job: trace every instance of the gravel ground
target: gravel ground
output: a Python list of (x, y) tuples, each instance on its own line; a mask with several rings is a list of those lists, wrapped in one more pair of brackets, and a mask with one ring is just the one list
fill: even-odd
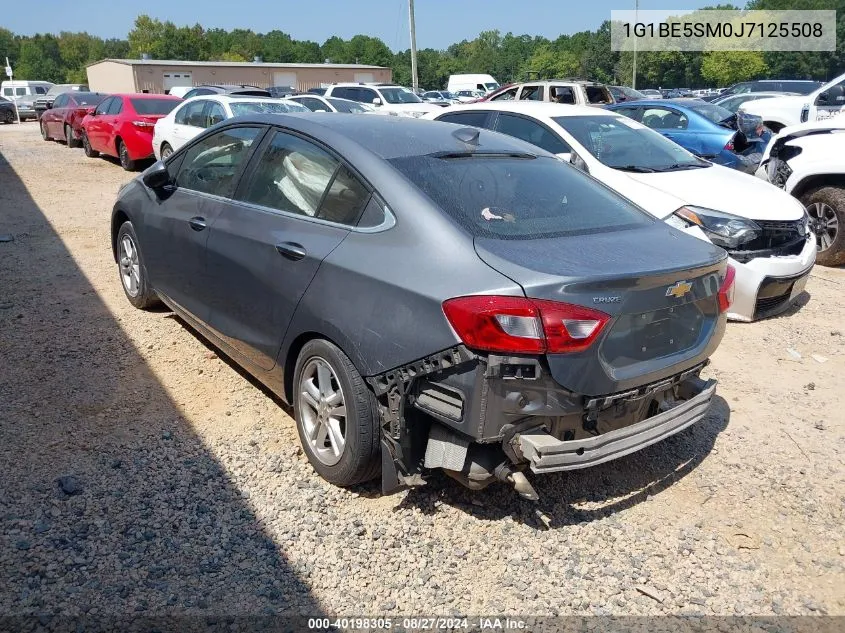
[(289, 612), (307, 614), (564, 614), (845, 615), (845, 396), (841, 388), (845, 367), (845, 269), (815, 269), (804, 304), (781, 317), (750, 325), (732, 324), (707, 373), (720, 379), (719, 395), (706, 420), (671, 439), (627, 458), (584, 471), (532, 478), (542, 500), (536, 505), (521, 501), (504, 485), (475, 494), (444, 477), (433, 477), (427, 487), (383, 498), (374, 484), (343, 491), (317, 478), (301, 451), (289, 411), (217, 354), (170, 313), (133, 310), (123, 296), (109, 246), (110, 209), (119, 185), (130, 177), (116, 164), (40, 139), (35, 124), (0, 127), (0, 232), (15, 235), (0, 249), (0, 614), (38, 614), (44, 623), (57, 616), (228, 615)]

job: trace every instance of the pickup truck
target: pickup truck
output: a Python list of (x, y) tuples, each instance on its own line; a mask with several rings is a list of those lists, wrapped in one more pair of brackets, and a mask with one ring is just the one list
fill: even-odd
[(767, 127), (776, 133), (785, 127), (811, 121), (820, 121), (837, 116), (845, 110), (845, 73), (807, 95), (777, 97), (751, 101), (740, 106), (740, 110), (761, 117)]
[(606, 85), (600, 83), (588, 81), (548, 80), (550, 81), (534, 81), (508, 85), (478, 100), (479, 101), (542, 101), (573, 105), (587, 105), (600, 106), (615, 103), (614, 98)]

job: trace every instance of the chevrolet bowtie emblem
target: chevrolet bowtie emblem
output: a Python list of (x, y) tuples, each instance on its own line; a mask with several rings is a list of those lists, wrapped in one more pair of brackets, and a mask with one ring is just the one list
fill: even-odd
[(666, 292), (667, 297), (671, 296), (677, 298), (681, 298), (687, 294), (692, 288), (692, 284), (685, 281), (680, 281), (675, 284), (669, 287)]

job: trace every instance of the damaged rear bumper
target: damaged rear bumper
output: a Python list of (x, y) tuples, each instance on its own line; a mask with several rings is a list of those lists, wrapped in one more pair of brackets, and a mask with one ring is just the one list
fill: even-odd
[(712, 380), (705, 382), (695, 378), (698, 384), (692, 387), (700, 392), (670, 409), (639, 422), (595, 437), (577, 440), (564, 441), (556, 438), (540, 427), (523, 432), (515, 436), (515, 449), (528, 463), (534, 473), (545, 473), (586, 468), (635, 452), (675, 434), (697, 422), (706, 414), (716, 389), (716, 382)]

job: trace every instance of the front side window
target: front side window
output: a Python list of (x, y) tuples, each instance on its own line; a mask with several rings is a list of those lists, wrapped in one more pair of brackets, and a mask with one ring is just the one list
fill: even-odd
[(175, 117), (176, 124), (186, 125), (194, 127), (204, 127), (203, 112), (208, 101), (206, 100), (199, 100), (188, 103), (178, 111)]
[(497, 239), (533, 239), (585, 233), (606, 232), (648, 224), (655, 220), (628, 201), (583, 173), (555, 158), (476, 152), (466, 155), (445, 154), (393, 158), (389, 162), (448, 215), (473, 236)]
[(352, 173), (324, 150), (298, 137), (282, 132), (277, 132), (258, 161), (258, 165), (243, 197), (245, 201), (281, 211), (348, 224), (355, 224), (369, 197), (369, 192)]
[(210, 127), (225, 120), (226, 116), (225, 110), (221, 104), (216, 102), (210, 101), (206, 115), (206, 127)]
[(95, 110), (95, 114), (99, 115), (103, 115), (107, 113), (113, 101), (115, 101), (115, 98), (107, 98), (100, 103)]
[(237, 175), (253, 144), (264, 130), (258, 127), (240, 127), (226, 129), (202, 139), (190, 147), (186, 152), (176, 179), (177, 187), (202, 193), (224, 197), (231, 197), (234, 192)]
[(522, 100), (543, 101), (543, 86), (533, 85), (531, 86), (524, 86), (520, 94), (519, 99)]
[(46, 90), (42, 87), (36, 87), (35, 90), (36, 94), (40, 94), (42, 95), (47, 94), (47, 90)]
[(67, 95), (63, 94), (58, 96), (55, 100), (53, 104), (53, 108), (61, 108), (65, 107), (68, 103), (68, 99)]
[(323, 102), (318, 99), (310, 97), (304, 97), (302, 98), (298, 98), (293, 101), (300, 103), (306, 107), (311, 111), (324, 111), (328, 109)]
[(107, 114), (112, 115), (116, 115), (120, 114), (123, 108), (123, 102), (121, 98), (116, 97), (112, 101), (109, 107)]
[(360, 113), (369, 112), (373, 110), (372, 106), (368, 106), (347, 100), (328, 97), (327, 99), (332, 106), (339, 112), (346, 113)]
[(571, 152), (571, 148), (553, 132), (544, 126), (530, 119), (512, 114), (500, 113), (496, 123), (496, 131), (521, 139), (554, 154)]
[(615, 169), (644, 172), (657, 171), (661, 172), (710, 166), (707, 162), (698, 159), (676, 143), (636, 122), (620, 117), (596, 115), (598, 116), (577, 116), (557, 117), (553, 120), (570, 134), (588, 152), (603, 164)]
[(467, 111), (465, 112), (450, 113), (437, 118), (438, 121), (483, 128), (485, 127), (489, 117), (488, 112), (480, 111)]
[(491, 98), (491, 100), (497, 100), (506, 101), (515, 100), (518, 89), (518, 86), (505, 91)]

